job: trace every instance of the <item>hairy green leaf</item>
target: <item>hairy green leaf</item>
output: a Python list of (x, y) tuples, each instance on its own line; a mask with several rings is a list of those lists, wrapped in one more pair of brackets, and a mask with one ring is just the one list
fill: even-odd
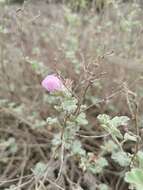
[(143, 188), (143, 170), (141, 169), (135, 168), (134, 167), (131, 171), (126, 173), (125, 177), (125, 181), (133, 185), (136, 189), (137, 190), (142, 190)]
[(131, 161), (131, 159), (127, 153), (122, 151), (118, 151), (120, 152), (114, 152), (111, 157), (111, 158), (121, 166), (124, 167), (129, 165)]

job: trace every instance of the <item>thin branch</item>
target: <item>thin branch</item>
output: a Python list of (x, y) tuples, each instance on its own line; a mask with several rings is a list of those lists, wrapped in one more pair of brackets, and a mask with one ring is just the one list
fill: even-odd
[(110, 135), (110, 133), (106, 134), (98, 135), (90, 135), (92, 136), (88, 135), (90, 136), (86, 135), (83, 135), (76, 133), (77, 136), (85, 138), (102, 138), (106, 137)]

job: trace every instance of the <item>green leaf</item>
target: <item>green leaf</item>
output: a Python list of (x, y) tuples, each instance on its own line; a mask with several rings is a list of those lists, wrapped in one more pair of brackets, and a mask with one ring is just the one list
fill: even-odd
[(36, 124), (35, 122), (34, 128), (41, 128), (45, 127), (46, 123), (47, 122), (43, 120), (39, 121), (41, 120), (36, 120)]
[(111, 158), (121, 166), (124, 167), (129, 165), (131, 161), (131, 159), (127, 153), (122, 151), (118, 151), (120, 152), (114, 152), (111, 157)]
[(105, 125), (109, 123), (110, 121), (110, 116), (105, 114), (100, 114), (100, 116), (99, 114), (97, 118), (101, 124), (105, 124)]
[(123, 125), (127, 125), (129, 120), (130, 119), (126, 116), (119, 116), (121, 117), (117, 116), (112, 119), (111, 119), (109, 115), (103, 114), (100, 115), (99, 114), (97, 118), (101, 124), (108, 125), (113, 127), (117, 127)]
[(0, 3), (5, 3), (7, 1), (5, 0), (0, 0)]
[(139, 162), (139, 167), (142, 168), (143, 168), (143, 152), (142, 151), (138, 151), (137, 156), (137, 158)]
[(81, 156), (85, 155), (85, 151), (82, 147), (81, 142), (77, 140), (75, 140), (72, 145), (71, 147), (72, 151), (73, 154), (76, 155), (83, 155)]
[(109, 190), (109, 187), (105, 184), (101, 184), (98, 186), (99, 190)]
[(110, 118), (111, 117), (105, 114), (101, 114), (103, 115), (99, 115), (97, 118), (101, 124), (101, 125), (107, 132), (111, 134), (114, 139), (117, 138), (123, 139), (123, 137), (120, 131), (117, 127), (121, 125), (127, 125), (127, 123), (129, 120), (129, 118), (125, 116), (121, 116), (119, 117), (117, 116), (112, 119)]
[(80, 125), (87, 125), (88, 124), (88, 120), (86, 118), (86, 114), (82, 112), (83, 113), (80, 113), (76, 119), (77, 124)]
[(12, 185), (8, 188), (3, 189), (6, 190), (16, 190), (17, 188), (17, 186), (16, 185)]
[(117, 116), (113, 118), (110, 123), (112, 126), (117, 127), (123, 125), (127, 125), (129, 120), (130, 119), (126, 116), (119, 116), (121, 117)]
[(124, 141), (131, 141), (136, 142), (137, 140), (137, 136), (135, 134), (129, 133), (125, 133), (124, 137)]
[(110, 127), (109, 127), (108, 131), (111, 135), (113, 138), (114, 140), (117, 136), (119, 139), (123, 139), (123, 137), (119, 129), (118, 129), (113, 126), (112, 126)]
[(131, 171), (126, 173), (125, 176), (125, 181), (133, 185), (136, 189), (137, 190), (142, 190), (143, 188), (143, 170), (141, 169), (135, 168), (134, 167)]
[(48, 117), (47, 120), (46, 120), (49, 125), (59, 124), (58, 119), (56, 118)]
[(108, 166), (108, 162), (107, 161), (104, 157), (101, 157), (94, 162), (90, 164), (89, 169), (91, 172), (95, 174), (102, 173), (104, 167)]
[(119, 129), (112, 126), (108, 126), (108, 125), (103, 124), (101, 125), (110, 135), (111, 133), (111, 135), (114, 140), (118, 137), (119, 139), (123, 139), (123, 137)]
[(1, 142), (0, 145), (2, 145), (2, 147), (6, 149), (11, 153), (13, 154), (17, 152), (18, 148), (16, 141), (16, 139), (12, 137), (11, 137), (5, 141)]
[(43, 175), (47, 167), (47, 165), (46, 164), (42, 162), (38, 162), (35, 166), (34, 170), (33, 171), (36, 176), (40, 176)]
[(63, 110), (68, 112), (71, 113), (75, 111), (77, 107), (77, 100), (76, 99), (72, 97), (72, 98), (64, 100), (62, 103), (62, 106)]
[(118, 150), (118, 147), (114, 141), (110, 140), (106, 142), (105, 142), (104, 146), (101, 146), (102, 150), (106, 153), (107, 152), (111, 153)]
[(56, 133), (58, 134), (54, 134), (54, 136), (52, 140), (52, 144), (53, 146), (57, 146), (61, 144), (62, 143), (61, 140), (61, 133)]

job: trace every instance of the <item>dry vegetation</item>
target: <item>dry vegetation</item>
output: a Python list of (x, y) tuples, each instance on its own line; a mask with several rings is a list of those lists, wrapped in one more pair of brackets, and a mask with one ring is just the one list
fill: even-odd
[[(10, 5), (0, 4), (0, 190), (56, 190), (60, 189), (75, 190), (106, 190), (107, 187), (99, 189), (99, 184), (103, 183), (107, 185), (109, 190), (128, 190), (128, 185), (123, 178), (124, 173), (130, 168), (127, 167), (123, 168), (112, 160), (109, 153), (105, 155), (109, 163), (108, 167), (104, 169), (101, 174), (93, 174), (88, 171), (83, 172), (79, 167), (76, 159), (65, 156), (63, 172), (60, 178), (56, 181), (61, 162), (59, 158), (53, 159), (51, 151), (53, 135), (59, 130), (46, 123), (46, 118), (55, 114), (55, 111), (49, 103), (46, 92), (42, 89), (41, 84), (43, 77), (50, 73), (59, 73), (63, 78), (67, 78), (73, 80), (73, 88), (78, 97), (84, 96), (82, 90), (84, 87), (81, 82), (83, 78), (93, 74), (97, 80), (94, 85), (90, 88), (85, 97), (86, 104), (91, 107), (86, 112), (90, 127), (81, 127), (80, 132), (81, 136), (79, 136), (83, 146), (87, 152), (93, 152), (96, 156), (95, 160), (101, 152), (101, 145), (105, 146), (107, 141), (111, 139), (110, 135), (99, 138), (83, 138), (82, 135), (90, 136), (103, 134), (104, 132), (97, 121), (97, 116), (104, 113), (114, 116), (126, 115), (131, 119), (129, 129), (134, 132), (135, 116), (137, 114), (140, 133), (140, 137), (142, 137), (143, 117), (142, 119), (143, 81), (143, 53), (143, 30), (142, 26), (143, 18), (143, 12), (139, 3), (115, 3), (107, 4), (101, 13), (97, 13), (94, 8), (80, 10), (79, 12), (72, 12), (70, 8), (63, 4), (48, 4), (43, 1), (28, 1), (23, 5)], [(46, 171), (43, 176), (37, 176), (34, 172), (37, 163), (44, 163), (47, 167)], [(128, 152), (134, 152), (134, 144), (130, 142), (125, 144), (124, 149)], [(128, 129), (121, 128), (123, 133)], [(138, 145), (142, 150), (142, 142)], [(83, 72), (87, 72), (83, 77)]]

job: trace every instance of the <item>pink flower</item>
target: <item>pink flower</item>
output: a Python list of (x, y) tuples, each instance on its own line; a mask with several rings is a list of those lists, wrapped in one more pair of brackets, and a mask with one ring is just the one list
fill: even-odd
[(42, 85), (47, 91), (51, 92), (58, 91), (62, 90), (63, 84), (62, 82), (56, 75), (52, 74), (53, 75), (49, 75), (42, 81)]

